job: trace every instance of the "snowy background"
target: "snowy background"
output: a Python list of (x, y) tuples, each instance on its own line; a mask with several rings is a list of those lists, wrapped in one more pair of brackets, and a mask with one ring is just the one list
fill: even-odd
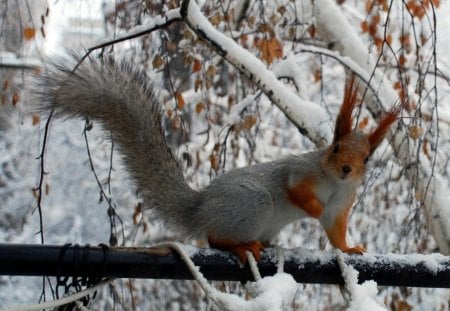
[[(115, 57), (127, 57), (148, 68), (148, 73), (161, 87), (159, 98), (167, 108), (166, 127), (169, 141), (184, 165), (186, 178), (194, 188), (203, 187), (218, 174), (236, 167), (276, 159), (283, 155), (302, 152), (316, 148), (312, 142), (301, 135), (280, 110), (206, 46), (196, 45), (195, 36), (186, 34), (182, 27), (183, 39), (176, 36), (180, 29), (176, 25), (164, 31), (117, 45), (114, 50)], [(97, 244), (117, 240), (119, 245), (152, 245), (175, 237), (146, 210), (143, 215), (135, 211), (139, 201), (120, 163), (119, 153), (114, 152), (111, 161), (111, 145), (97, 124), (87, 135), (95, 169), (118, 216), (112, 219), (107, 215), (108, 204), (101, 194), (90, 167), (83, 130), (84, 121), (56, 122), (51, 123), (49, 138), (45, 152), (45, 177), (43, 203), (43, 231), (46, 244), (84, 243)], [(0, 109), (0, 162), (2, 170), (0, 174), (0, 241), (6, 243), (40, 243), (40, 227), (34, 188), (38, 185), (40, 174), (40, 156), (45, 119), (39, 123), (26, 100), (27, 79), (35, 73), (0, 69), (5, 100)], [(349, 243), (364, 243), (369, 253), (432, 253), (439, 250), (429, 225), (419, 192), (414, 190), (403, 175), (404, 171), (393, 158), (393, 152), (386, 143), (375, 156), (350, 221)], [(39, 32), (33, 39), (17, 45), (17, 54), (24, 58), (43, 59), (44, 55), (65, 53), (65, 48), (89, 47), (102, 38), (127, 32), (135, 26), (149, 22), (160, 11), (150, 11), (156, 4), (136, 1), (123, 10), (116, 6), (116, 16), (109, 16), (105, 25), (103, 12), (112, 12), (110, 4), (103, 6), (101, 1), (51, 2), (48, 17), (45, 1), (37, 1), (32, 17), (36, 26), (41, 25), (41, 15), (45, 16), (45, 40)], [(448, 205), (449, 190), (450, 116), (450, 60), (448, 54), (450, 47), (450, 4), (443, 0), (437, 10), (436, 49), (439, 74), (444, 77), (433, 81), (434, 75), (425, 76), (428, 95), (414, 93), (421, 76), (415, 75), (414, 44), (406, 56), (410, 62), (408, 95), (415, 99), (419, 107), (402, 121), (404, 126), (424, 130), (419, 140), (409, 140), (412, 149), (419, 152), (428, 146), (436, 174), (440, 176), (444, 193), (439, 193), (439, 199)], [(268, 67), (280, 77), (293, 74), (295, 83), (283, 81), (304, 100), (316, 103), (327, 112), (327, 121), (332, 124), (341, 100), (345, 74), (343, 66), (327, 57), (298, 52), (299, 46), (292, 43), (301, 33), (289, 37), (288, 25), (294, 24), (291, 11), (299, 8), (303, 2), (297, 1), (297, 7), (286, 4), (286, 13), (279, 9), (284, 1), (274, 1), (258, 18), (274, 22), (273, 31), (283, 44), (283, 56)], [(113, 300), (108, 290), (104, 290), (92, 304), (91, 309), (106, 309), (169, 310), (214, 309), (213, 305), (196, 283), (187, 281), (117, 280), (114, 284), (120, 299)], [(376, 301), (391, 310), (450, 310), (450, 292), (446, 289), (424, 289), (379, 287)], [(329, 310), (345, 310), (344, 300), (337, 286), (300, 284), (288, 309)], [(42, 290), (42, 278), (2, 277), (0, 281), (0, 308), (38, 301)], [(287, 248), (299, 246), (317, 250), (330, 248), (319, 224), (312, 219), (289, 225), (275, 242)], [(213, 19), (231, 8), (238, 12), (239, 4), (225, 1), (226, 5), (205, 5), (202, 10), (214, 26), (247, 48), (256, 56), (264, 51), (250, 44), (262, 28), (252, 27), (250, 18), (243, 29), (230, 30), (224, 20)], [(362, 2), (346, 1), (340, 9), (367, 45), (371, 55), (376, 56), (376, 41), (359, 27), (362, 21), (373, 19)], [(200, 73), (193, 73), (187, 86), (183, 77), (176, 78), (177, 63), (189, 57), (193, 59), (187, 68), (197, 59), (202, 65)], [(392, 35), (397, 38), (408, 26), (408, 18), (401, 20), (401, 1), (393, 1), (391, 15)], [(215, 284), (222, 290), (244, 296), (245, 291), (240, 284), (226, 282)], [(424, 43), (422, 53), (423, 66), (428, 65), (433, 50), (429, 43)], [(392, 57), (379, 65), (393, 83), (398, 72), (386, 65)], [(416, 19), (416, 30), (431, 37), (432, 33), (425, 22)], [(168, 55), (162, 62), (172, 66), (172, 73), (162, 70), (155, 55)], [(175, 108), (174, 94), (181, 94), (186, 105), (180, 112)], [(230, 124), (241, 125), (239, 133), (225, 137)], [(21, 91), (19, 104), (10, 104), (16, 89)], [(302, 25), (295, 29), (307, 34), (313, 30)], [(439, 145), (433, 145), (437, 127), (439, 126)], [(272, 21), (278, 16), (291, 17), (283, 26), (283, 19)], [(189, 154), (193, 164), (189, 166), (183, 154)], [(5, 80), (14, 82), (15, 87), (5, 87)], [(196, 90), (197, 77), (204, 83)], [(363, 109), (361, 120), (370, 114)], [(172, 77), (174, 86), (167, 82), (167, 76)], [(450, 221), (444, 219), (443, 223), (450, 229)], [(431, 115), (432, 121), (426, 121), (424, 115)], [(388, 16), (381, 9), (380, 18)], [(4, 29), (12, 22), (6, 19)], [(250, 8), (258, 12), (258, 4)], [(14, 50), (9, 46), (1, 46), (6, 50)], [(195, 245), (197, 241), (184, 241)]]

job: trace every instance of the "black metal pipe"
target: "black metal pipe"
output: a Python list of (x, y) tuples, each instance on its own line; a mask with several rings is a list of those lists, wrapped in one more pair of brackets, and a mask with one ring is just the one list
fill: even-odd
[[(0, 244), (0, 275), (49, 276), (67, 276), (86, 277), (176, 279), (192, 279), (192, 275), (175, 252), (166, 247), (132, 248), (68, 245), (63, 246), (43, 245)], [(439, 255), (361, 255), (344, 256), (345, 262), (359, 271), (359, 281), (374, 280), (380, 285), (392, 286), (433, 287), (450, 288), (450, 257)], [(298, 283), (344, 284), (335, 256), (332, 252), (324, 252), (301, 249), (291, 250), (283, 250), (285, 259), (284, 271), (292, 275)], [(194, 263), (208, 280), (248, 281), (254, 279), (248, 266), (241, 268), (238, 261), (234, 255), (222, 251), (189, 247), (189, 252)], [(275, 274), (278, 253), (273, 249), (266, 249), (258, 266), (262, 276)]]

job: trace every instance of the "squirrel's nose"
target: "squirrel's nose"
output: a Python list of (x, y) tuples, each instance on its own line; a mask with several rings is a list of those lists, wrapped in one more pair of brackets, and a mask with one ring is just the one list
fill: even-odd
[(343, 165), (341, 168), (342, 172), (345, 174), (349, 174), (352, 170), (351, 166), (347, 165)]

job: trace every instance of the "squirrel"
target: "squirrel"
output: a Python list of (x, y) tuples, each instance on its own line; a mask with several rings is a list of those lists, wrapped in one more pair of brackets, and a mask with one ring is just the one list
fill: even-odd
[(233, 252), (243, 264), (247, 259), (246, 251), (250, 251), (258, 262), (261, 258), (261, 253), (275, 235), (288, 224), (305, 217), (318, 218), (332, 246), (346, 253), (362, 254), (366, 249), (361, 245), (350, 247), (346, 241), (347, 225), (350, 211), (354, 203), (357, 189), (365, 173), (368, 160), (399, 116), (399, 108), (395, 107), (382, 117), (376, 129), (368, 135), (352, 128), (352, 112), (358, 101), (357, 88), (353, 78), (346, 83), (342, 105), (336, 121), (332, 143), (327, 147), (301, 154), (288, 156), (271, 162), (257, 164), (232, 170), (216, 178), (204, 189), (194, 190), (186, 183), (180, 165), (169, 148), (161, 125), (162, 109), (154, 94), (154, 85), (143, 70), (136, 69), (127, 61), (115, 61), (109, 57), (83, 59), (75, 53), (69, 57), (53, 61), (36, 80), (33, 90), (37, 109), (44, 114), (66, 118), (86, 118), (100, 122), (105, 130), (111, 132), (112, 139), (122, 155), (125, 167), (138, 190), (142, 194), (144, 206), (151, 208), (178, 233), (189, 237), (206, 239), (210, 247)]

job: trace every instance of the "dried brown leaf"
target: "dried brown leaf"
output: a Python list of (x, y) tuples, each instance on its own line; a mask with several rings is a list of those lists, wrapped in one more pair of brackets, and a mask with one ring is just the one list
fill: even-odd
[(177, 107), (180, 111), (181, 110), (184, 108), (185, 104), (184, 98), (183, 97), (181, 93), (182, 92), (176, 91), (175, 94), (177, 103)]
[(212, 169), (217, 172), (219, 168), (219, 160), (217, 156), (218, 155), (212, 154), (209, 157), (209, 158), (211, 166)]
[(196, 113), (199, 114), (205, 109), (205, 104), (202, 102), (200, 102), (196, 104), (195, 109)]
[(30, 40), (34, 38), (36, 34), (36, 32), (35, 28), (31, 27), (26, 27), (23, 32), (23, 35), (26, 40)]
[(195, 59), (194, 58), (193, 67), (192, 69), (194, 73), (199, 72), (201, 70), (202, 66), (201, 62), (199, 61), (201, 60)]
[(361, 131), (362, 130), (366, 128), (369, 122), (369, 118), (367, 117), (365, 117), (359, 122), (358, 127)]
[(152, 64), (153, 68), (158, 69), (164, 64), (164, 60), (160, 55), (156, 55), (153, 59)]
[(257, 41), (256, 42), (256, 46), (260, 51), (261, 53), (260, 58), (264, 61), (269, 65), (273, 63), (273, 62), (276, 58), (280, 59), (283, 55), (282, 45), (280, 41), (275, 37), (274, 37), (270, 39), (261, 39)]
[(41, 119), (39, 115), (35, 114), (33, 114), (32, 117), (32, 125), (34, 126), (38, 124), (39, 124)]
[(202, 79), (198, 76), (197, 76), (195, 80), (194, 85), (195, 92), (196, 92), (202, 87), (203, 83)]
[(424, 130), (423, 129), (423, 128), (417, 125), (414, 125), (409, 127), (409, 136), (414, 140), (415, 140), (419, 139), (422, 135)]
[(18, 91), (16, 89), (12, 95), (12, 103), (15, 107), (20, 100), (20, 96)]

